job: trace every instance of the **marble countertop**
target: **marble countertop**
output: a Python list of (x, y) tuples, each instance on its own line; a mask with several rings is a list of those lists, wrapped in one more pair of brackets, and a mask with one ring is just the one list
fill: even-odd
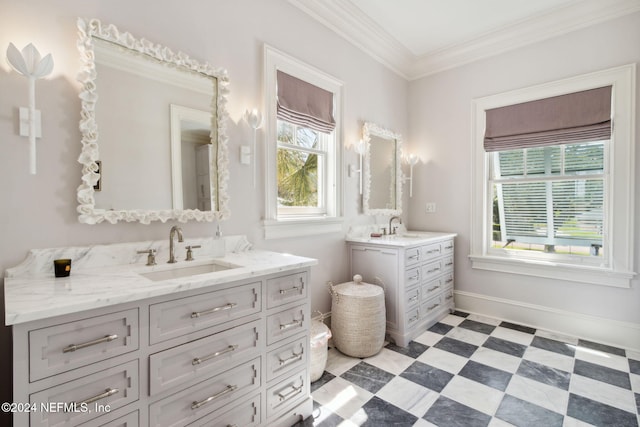
[(397, 234), (391, 235), (384, 235), (380, 237), (371, 237), (370, 234), (364, 235), (348, 235), (345, 241), (356, 243), (377, 244), (387, 246), (406, 247), (419, 245), (455, 237), (456, 233), (418, 231), (402, 231)]
[[(147, 266), (143, 263), (102, 265), (92, 266), (90, 262), (79, 268), (73, 267), (70, 277), (55, 278), (50, 264), (46, 272), (36, 269), (25, 269), (22, 265), (8, 270), (5, 276), (5, 325), (12, 325), (72, 313), (191, 290), (204, 288), (257, 276), (304, 268), (318, 264), (315, 259), (274, 252), (254, 250), (245, 250), (237, 253), (227, 252), (222, 257), (200, 256), (194, 261), (180, 261), (176, 264), (170, 265), (159, 259), (157, 266)], [(209, 273), (161, 281), (153, 281), (141, 275), (141, 273), (206, 264), (214, 260), (219, 263), (236, 266), (235, 268)]]

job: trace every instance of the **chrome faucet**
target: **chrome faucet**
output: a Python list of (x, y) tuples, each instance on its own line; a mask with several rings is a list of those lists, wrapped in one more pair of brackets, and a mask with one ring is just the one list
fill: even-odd
[(402, 224), (402, 221), (400, 217), (398, 216), (394, 216), (390, 218), (389, 225), (389, 234), (391, 235), (396, 234), (396, 229), (394, 228), (392, 228), (392, 221), (393, 223), (394, 219), (397, 219), (400, 224)]
[(168, 263), (176, 263), (177, 261), (175, 257), (174, 241), (174, 237), (177, 232), (178, 238), (178, 242), (183, 242), (183, 237), (181, 228), (177, 226), (173, 226), (170, 231), (170, 236), (169, 238), (170, 242), (169, 251), (170, 251)]

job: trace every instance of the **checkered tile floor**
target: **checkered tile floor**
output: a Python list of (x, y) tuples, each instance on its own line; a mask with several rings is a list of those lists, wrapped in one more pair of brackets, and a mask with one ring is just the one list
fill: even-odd
[(322, 378), (311, 384), (314, 407), (313, 417), (300, 424), (307, 426), (457, 426), (464, 427), (487, 426), (577, 427), (584, 426), (640, 426), (640, 353), (634, 352), (512, 324), (491, 318), (455, 312), (410, 343), (406, 349), (389, 344), (377, 355), (364, 359), (346, 357), (333, 348), (329, 350), (327, 366)]

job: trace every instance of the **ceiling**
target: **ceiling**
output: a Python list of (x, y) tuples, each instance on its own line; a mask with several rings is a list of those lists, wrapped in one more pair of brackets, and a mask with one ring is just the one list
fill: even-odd
[(504, 52), (542, 40), (628, 14), (640, 11), (640, 0), (392, 0), (290, 0), (288, 1), (351, 42), (405, 78), (412, 80)]

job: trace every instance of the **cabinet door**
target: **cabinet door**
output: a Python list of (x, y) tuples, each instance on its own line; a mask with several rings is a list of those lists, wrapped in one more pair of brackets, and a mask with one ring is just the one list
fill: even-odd
[(399, 320), (399, 300), (400, 284), (398, 279), (399, 275), (399, 254), (397, 249), (382, 249), (357, 246), (351, 247), (351, 275), (360, 274), (365, 282), (379, 285), (383, 287), (385, 295), (386, 316), (387, 326), (389, 328), (397, 329)]

